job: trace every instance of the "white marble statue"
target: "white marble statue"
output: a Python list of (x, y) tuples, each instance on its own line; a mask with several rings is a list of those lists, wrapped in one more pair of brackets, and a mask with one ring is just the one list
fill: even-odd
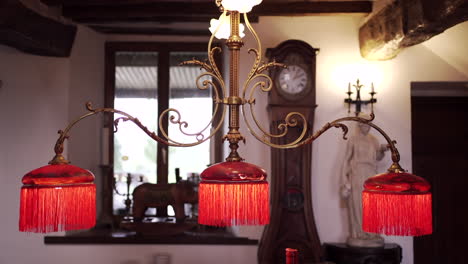
[(348, 211), (349, 225), (350, 232), (347, 241), (348, 246), (361, 247), (380, 247), (384, 245), (384, 239), (376, 234), (364, 232), (362, 229), (362, 202), (361, 200), (363, 188), (363, 184), (366, 179), (377, 174), (377, 161), (381, 160), (384, 156), (384, 152), (388, 149), (386, 144), (381, 145), (373, 135), (369, 134), (370, 126), (366, 124), (357, 123), (354, 134), (348, 140), (342, 172), (341, 198), (345, 199)]

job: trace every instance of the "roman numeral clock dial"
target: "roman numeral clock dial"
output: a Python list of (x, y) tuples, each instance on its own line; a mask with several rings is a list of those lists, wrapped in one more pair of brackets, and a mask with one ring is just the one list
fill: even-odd
[(296, 65), (289, 65), (288, 68), (283, 69), (279, 75), (279, 81), (280, 87), (285, 93), (293, 95), (299, 94), (305, 90), (306, 88), (308, 78), (306, 73), (304, 69), (300, 66)]

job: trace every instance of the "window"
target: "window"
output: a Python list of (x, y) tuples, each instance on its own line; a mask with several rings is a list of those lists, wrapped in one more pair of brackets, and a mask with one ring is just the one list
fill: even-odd
[[(186, 143), (196, 141), (195, 137), (182, 134), (177, 124), (171, 124), (166, 116), (159, 127), (159, 115), (168, 108), (178, 109), (182, 120), (190, 123), (183, 131), (188, 134), (200, 131), (210, 122), (213, 110), (212, 89), (202, 90), (197, 88), (195, 80), (202, 71), (198, 66), (178, 66), (182, 62), (195, 58), (202, 61), (207, 60), (206, 43), (106, 43), (106, 107), (113, 107), (128, 113), (137, 118), (146, 126), (160, 136), (165, 132), (175, 141)], [(110, 176), (112, 180), (104, 183), (106, 190), (104, 196), (111, 194), (112, 198), (104, 202), (104, 211), (113, 215), (116, 223), (129, 212), (131, 194), (134, 188), (144, 182), (155, 183), (176, 183), (176, 170), (182, 179), (187, 179), (188, 175), (198, 174), (210, 164), (220, 161), (221, 149), (209, 147), (220, 145), (206, 142), (195, 147), (169, 147), (163, 144), (158, 144), (132, 123), (119, 122), (118, 132), (110, 135), (112, 144), (109, 148), (111, 168)], [(146, 215), (168, 216), (172, 215), (172, 208), (158, 208), (157, 212), (153, 209), (147, 211)], [(108, 128), (112, 128), (113, 121), (111, 118), (105, 122)], [(203, 134), (208, 137), (210, 129)], [(213, 139), (219, 140), (221, 133)]]

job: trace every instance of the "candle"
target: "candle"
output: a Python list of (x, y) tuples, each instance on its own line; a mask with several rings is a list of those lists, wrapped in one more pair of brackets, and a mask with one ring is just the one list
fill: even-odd
[(297, 249), (287, 248), (286, 249), (286, 264), (298, 264), (298, 251)]
[(371, 92), (374, 93), (374, 86), (372, 81), (371, 86)]
[(348, 93), (352, 92), (351, 91), (351, 86), (349, 82), (348, 84)]

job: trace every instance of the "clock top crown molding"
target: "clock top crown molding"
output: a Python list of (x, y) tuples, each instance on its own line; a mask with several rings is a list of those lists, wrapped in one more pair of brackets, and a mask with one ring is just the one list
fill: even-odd
[(281, 43), (276, 47), (274, 48), (267, 48), (266, 52), (266, 56), (269, 58), (274, 58), (278, 60), (281, 60), (288, 55), (289, 52), (297, 52), (307, 56), (312, 56), (314, 57), (319, 53), (320, 49), (311, 47), (309, 44), (301, 40), (291, 39), (285, 41)]

